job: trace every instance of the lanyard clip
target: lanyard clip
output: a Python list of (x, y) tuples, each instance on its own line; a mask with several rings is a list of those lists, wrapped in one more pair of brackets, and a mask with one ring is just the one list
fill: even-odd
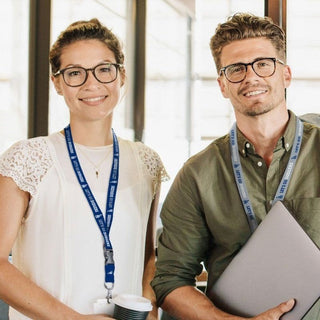
[(114, 287), (114, 267), (113, 250), (111, 249), (107, 249), (104, 245), (103, 250), (104, 250), (105, 266), (105, 287), (107, 290), (107, 294), (106, 298), (109, 305), (111, 303), (112, 295), (112, 291)]
[(106, 300), (107, 298), (107, 303), (110, 304), (112, 299), (112, 290), (114, 286), (114, 284), (113, 283), (109, 283), (105, 282), (105, 288), (107, 289), (107, 293)]

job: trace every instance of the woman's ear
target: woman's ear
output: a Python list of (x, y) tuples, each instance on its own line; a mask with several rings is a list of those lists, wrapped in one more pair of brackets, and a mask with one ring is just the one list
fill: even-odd
[(59, 95), (63, 95), (62, 93), (60, 81), (59, 77), (54, 77), (52, 74), (51, 76), (51, 80), (53, 83), (56, 91)]
[(120, 71), (120, 76), (121, 80), (120, 83), (121, 87), (125, 84), (126, 80), (126, 71), (123, 67)]

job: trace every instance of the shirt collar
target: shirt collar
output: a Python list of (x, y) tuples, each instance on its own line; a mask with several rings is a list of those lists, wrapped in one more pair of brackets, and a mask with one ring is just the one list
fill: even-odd
[[(296, 116), (292, 111), (288, 110), (289, 114), (289, 121), (287, 125), (286, 129), (282, 137), (279, 139), (275, 148), (275, 151), (282, 149), (284, 149), (288, 152), (291, 148), (292, 145), (294, 141), (296, 126)], [(242, 156), (246, 156), (249, 154), (255, 154), (255, 149), (253, 145), (242, 133), (238, 128), (237, 130), (237, 136), (239, 148), (239, 151)]]

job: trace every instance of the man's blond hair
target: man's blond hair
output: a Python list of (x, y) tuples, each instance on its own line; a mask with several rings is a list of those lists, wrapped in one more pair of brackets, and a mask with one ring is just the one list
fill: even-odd
[(247, 13), (238, 13), (228, 18), (226, 22), (218, 25), (215, 32), (210, 41), (210, 47), (216, 66), (218, 74), (221, 68), (221, 53), (223, 48), (234, 41), (247, 39), (260, 38), (258, 37), (269, 39), (278, 53), (281, 60), (285, 61), (286, 53), (286, 40), (284, 31), (268, 17), (260, 17)]

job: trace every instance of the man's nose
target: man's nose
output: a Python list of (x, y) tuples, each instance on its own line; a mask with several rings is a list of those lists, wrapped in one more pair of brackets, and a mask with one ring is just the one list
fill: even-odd
[(244, 80), (245, 81), (253, 79), (251, 78), (255, 78), (259, 77), (254, 70), (252, 65), (247, 65), (246, 72), (246, 76)]

